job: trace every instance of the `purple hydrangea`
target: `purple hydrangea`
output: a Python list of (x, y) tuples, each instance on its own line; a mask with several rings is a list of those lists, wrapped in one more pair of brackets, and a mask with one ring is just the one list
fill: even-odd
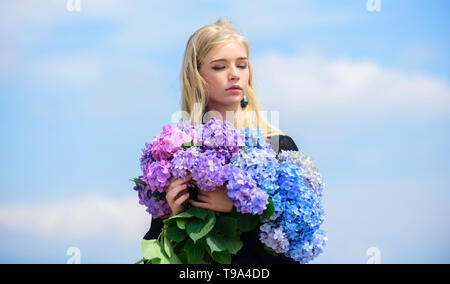
[(281, 227), (273, 225), (269, 223), (265, 223), (260, 226), (260, 230), (259, 237), (262, 243), (267, 246), (271, 248), (278, 253), (287, 253), (289, 250), (289, 242), (286, 235)]
[(192, 179), (196, 182), (199, 189), (205, 191), (212, 191), (219, 187), (223, 185), (227, 179), (228, 175), (228, 165), (225, 164), (225, 159), (212, 150), (206, 150), (205, 152), (199, 153), (198, 158), (197, 166), (193, 168), (191, 173)]
[(232, 156), (239, 151), (239, 146), (243, 143), (244, 137), (242, 133), (237, 131), (236, 129), (229, 121), (225, 120), (224, 121), (215, 119), (212, 119), (203, 125), (202, 138), (202, 146), (206, 149), (213, 149), (217, 150), (222, 149), (222, 156), (223, 154), (227, 160)]
[(139, 203), (147, 207), (147, 211), (155, 218), (167, 218), (172, 213), (165, 197), (165, 191), (172, 177), (181, 178), (191, 175), (199, 190), (212, 191), (226, 184), (227, 195), (233, 202), (237, 212), (245, 214), (261, 215), (267, 208), (270, 196), (274, 206), (274, 214), (268, 218), (261, 218), (262, 224), (259, 231), (260, 242), (278, 253), (282, 253), (300, 263), (306, 263), (312, 260), (322, 252), (327, 240), (324, 231), (319, 228), (324, 221), (324, 212), (321, 201), (323, 182), (317, 168), (313, 164), (311, 158), (298, 151), (283, 151), (277, 156), (260, 130), (256, 128), (245, 128), (236, 130), (230, 122), (212, 119), (203, 125), (196, 125), (192, 122), (181, 122), (175, 125), (165, 125), (162, 132), (151, 141), (146, 143), (140, 159), (140, 163), (143, 174), (140, 178), (148, 185), (137, 184), (134, 188), (138, 193)]
[(166, 188), (170, 183), (171, 173), (171, 163), (167, 161), (163, 160), (161, 161), (156, 161), (145, 165), (143, 179), (147, 184), (152, 191), (153, 192), (157, 192), (164, 193)]
[(142, 154), (140, 160), (140, 166), (142, 171), (144, 170), (144, 166), (149, 163), (153, 161), (154, 161), (153, 156), (151, 151), (152, 145), (152, 143), (151, 142), (147, 142), (145, 143), (145, 147), (146, 148), (142, 149)]
[[(152, 218), (166, 218), (170, 216), (171, 210), (168, 204), (166, 199), (162, 196), (153, 196), (150, 188), (139, 183), (135, 183), (134, 190), (138, 192), (139, 204), (143, 205), (147, 207), (146, 212), (152, 215)], [(141, 175), (140, 179), (144, 178)]]
[(198, 147), (190, 147), (184, 150), (180, 150), (175, 153), (173, 158), (171, 162), (172, 166), (171, 165), (171, 170), (173, 177), (178, 178), (185, 178), (188, 173), (192, 172), (195, 167), (197, 167), (199, 157), (201, 153)]
[(233, 201), (235, 207), (237, 212), (245, 214), (246, 213), (250, 213), (254, 215), (259, 215), (263, 213), (267, 206), (268, 202), (268, 194), (263, 190), (257, 187), (256, 183), (253, 179), (248, 173), (241, 169), (236, 167), (231, 167), (228, 179), (228, 183), (226, 187), (229, 198)]

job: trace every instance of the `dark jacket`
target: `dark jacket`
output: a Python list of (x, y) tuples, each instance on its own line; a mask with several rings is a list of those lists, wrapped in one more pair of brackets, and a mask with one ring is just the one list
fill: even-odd
[[(259, 227), (254, 230), (246, 233), (242, 233), (241, 238), (244, 244), (240, 251), (237, 254), (232, 256), (232, 264), (265, 264), (270, 263), (293, 264), (297, 263), (291, 259), (284, 256), (272, 256), (265, 251), (261, 242), (259, 239), (258, 233)], [(268, 140), (271, 144), (274, 151), (278, 153), (282, 150), (291, 150), (298, 151), (298, 148), (292, 138), (286, 135), (278, 135), (272, 137)], [(153, 219), (151, 223), (151, 227), (144, 237), (145, 240), (156, 239), (160, 233), (163, 227), (162, 219)]]

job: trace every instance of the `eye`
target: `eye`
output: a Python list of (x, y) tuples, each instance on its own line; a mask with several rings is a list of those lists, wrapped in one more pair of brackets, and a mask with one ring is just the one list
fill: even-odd
[[(225, 66), (216, 66), (211, 69), (217, 70), (221, 70), (225, 68)], [(245, 65), (238, 66), (238, 68), (242, 69), (246, 69), (247, 67), (246, 63)]]

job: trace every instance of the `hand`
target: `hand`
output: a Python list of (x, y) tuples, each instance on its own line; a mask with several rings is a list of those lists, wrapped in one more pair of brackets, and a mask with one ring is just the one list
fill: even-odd
[(223, 186), (216, 188), (216, 190), (208, 192), (199, 190), (197, 198), (200, 201), (189, 200), (190, 204), (197, 207), (208, 209), (220, 212), (228, 213), (232, 211), (233, 206), (233, 202), (229, 199), (226, 191), (226, 187), (224, 184)]
[(189, 193), (187, 189), (187, 184), (191, 178), (189, 174), (185, 179), (180, 178), (176, 179), (172, 177), (169, 185), (166, 191), (166, 199), (171, 209), (172, 213), (170, 217), (177, 214), (184, 209), (185, 202), (189, 197)]

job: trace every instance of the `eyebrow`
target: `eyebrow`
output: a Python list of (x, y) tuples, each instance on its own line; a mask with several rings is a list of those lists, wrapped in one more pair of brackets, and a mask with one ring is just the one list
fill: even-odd
[[(210, 62), (210, 63), (222, 61), (228, 61), (225, 59), (217, 59)], [(246, 57), (238, 57), (237, 60), (248, 60), (248, 58)]]

